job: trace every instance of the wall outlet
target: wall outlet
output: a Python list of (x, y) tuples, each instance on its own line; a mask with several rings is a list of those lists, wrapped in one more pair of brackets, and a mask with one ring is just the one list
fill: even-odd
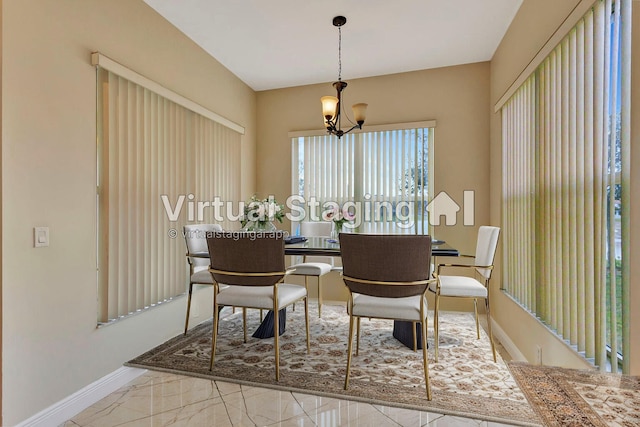
[(536, 347), (536, 361), (535, 361), (537, 365), (542, 365), (542, 346), (538, 345)]

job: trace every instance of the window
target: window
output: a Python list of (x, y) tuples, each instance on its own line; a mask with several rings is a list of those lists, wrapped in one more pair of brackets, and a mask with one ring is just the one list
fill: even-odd
[[(128, 70), (100, 55), (97, 70), (98, 113), (97, 117), (98, 147), (97, 207), (98, 217), (98, 323), (106, 323), (161, 303), (185, 292), (188, 281), (188, 272), (182, 226), (188, 222), (215, 222), (213, 209), (205, 209), (215, 197), (228, 202), (239, 202), (240, 129), (232, 129), (219, 122), (217, 116)], [(158, 88), (163, 96), (148, 88)], [(218, 221), (225, 227), (231, 224)]]
[(629, 74), (630, 42), (630, 1), (601, 0), (595, 4), (502, 108), (503, 138), (503, 160), (504, 290), (535, 315), (580, 353), (604, 370), (629, 372), (623, 356), (629, 349), (628, 332), (623, 327), (629, 303), (623, 298), (629, 285), (624, 266), (628, 261), (628, 243), (625, 238), (625, 182), (628, 175), (629, 130), (628, 100), (629, 82), (622, 77)]
[(293, 194), (301, 196), (306, 220), (320, 220), (323, 212), (332, 202), (356, 215), (353, 227), (362, 232), (381, 233), (428, 233), (428, 217), (426, 208), (429, 200), (430, 189), (433, 184), (431, 163), (435, 122), (425, 122), (385, 127), (379, 130), (369, 125), (368, 131), (348, 134), (339, 139), (329, 135), (293, 136), (292, 141)]

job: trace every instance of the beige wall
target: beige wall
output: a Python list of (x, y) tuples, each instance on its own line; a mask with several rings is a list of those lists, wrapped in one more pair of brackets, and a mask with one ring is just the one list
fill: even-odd
[[(254, 159), (256, 127), (256, 95), (253, 91), (168, 23), (140, 0), (21, 0), (3, 3), (2, 146), (2, 246), (11, 250), (2, 253), (4, 425), (14, 425), (120, 367), (126, 361), (179, 333), (183, 324), (186, 302), (183, 298), (104, 328), (96, 329), (96, 236), (95, 193), (96, 179), (95, 70), (90, 64), (90, 52), (96, 50), (225, 117), (246, 127), (247, 132), (243, 139), (243, 194), (250, 195), (255, 189)], [(33, 226), (49, 226), (51, 247), (33, 249)], [(203, 321), (210, 312), (210, 298), (202, 291), (198, 297)]]
[[(491, 61), (491, 116), (490, 120), (491, 132), (491, 178), (491, 204), (491, 221), (499, 224), (501, 220), (501, 157), (502, 153), (501, 140), (501, 124), (500, 113), (493, 114), (493, 107), (561, 24), (565, 21), (575, 7), (587, 6), (591, 0), (568, 0), (564, 1), (550, 0), (525, 0), (513, 22)], [(591, 366), (551, 333), (547, 329), (507, 296), (494, 287), (492, 295), (495, 319), (529, 361), (534, 362), (538, 345), (542, 350), (542, 364), (579, 368)], [(640, 359), (638, 355), (640, 348), (637, 343), (640, 326), (640, 317), (632, 311), (632, 334), (636, 339), (631, 338), (632, 350), (630, 356), (635, 367), (632, 372), (638, 373)], [(636, 245), (639, 240), (637, 227), (633, 235)], [(636, 301), (640, 296), (636, 289), (636, 296), (632, 294), (631, 301)], [(638, 265), (634, 274), (639, 277)], [(637, 176), (640, 172), (636, 170), (631, 173)], [(635, 71), (634, 77), (639, 76), (639, 71)], [(639, 194), (638, 188), (634, 188), (635, 194)], [(638, 103), (638, 95), (633, 99)], [(640, 38), (636, 30), (636, 39)], [(636, 160), (640, 158), (635, 152)]]
[[(455, 226), (440, 226), (435, 230), (434, 235), (449, 242), (465, 253), (474, 253), (477, 227), (489, 223), (489, 151), (489, 125), (488, 121), (489, 95), (489, 63), (477, 63), (466, 65), (353, 80), (347, 80), (349, 85), (344, 93), (346, 106), (359, 102), (368, 102), (367, 124), (381, 124), (433, 120), (437, 121), (435, 136), (435, 192), (445, 191), (461, 205), (464, 190), (475, 190), (475, 227)], [(257, 188), (262, 197), (273, 194), (283, 203), (291, 192), (291, 143), (288, 137), (290, 131), (322, 129), (320, 96), (336, 94), (330, 83), (258, 92), (258, 141)], [(328, 281), (326, 299), (343, 299), (342, 284), (337, 274)], [(462, 212), (459, 212), (459, 223), (462, 224)]]

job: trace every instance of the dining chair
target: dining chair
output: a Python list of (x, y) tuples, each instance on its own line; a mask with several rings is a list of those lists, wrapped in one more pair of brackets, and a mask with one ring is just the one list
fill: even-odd
[[(489, 298), (489, 283), (494, 266), (493, 264), (501, 228), (489, 226), (481, 226), (478, 233), (475, 256), (460, 255), (461, 257), (474, 258), (474, 265), (456, 263), (438, 264), (436, 270), (437, 281), (429, 285), (429, 290), (435, 294), (434, 323), (435, 357), (436, 363), (438, 359), (439, 327), (439, 306), (441, 297), (470, 298), (474, 300), (474, 310), (476, 325), (477, 339), (480, 339), (480, 330), (477, 305), (478, 298), (484, 299), (487, 318), (487, 326), (494, 362), (496, 362), (496, 352), (491, 329), (491, 320)], [(455, 268), (468, 269), (475, 277), (460, 275), (442, 275), (442, 270), (446, 268)]]
[(427, 321), (427, 303), (426, 294), (429, 284), (435, 280), (430, 278), (431, 237), (427, 235), (374, 235), (341, 233), (339, 237), (343, 267), (343, 279), (349, 291), (347, 310), (350, 316), (346, 374), (344, 388), (348, 389), (350, 372), (352, 360), (354, 320), (356, 324), (356, 356), (358, 356), (361, 318), (377, 318), (407, 321), (413, 323), (414, 345), (415, 350), (417, 324), (421, 323), (423, 366), (427, 399), (431, 400), (426, 339)]
[[(283, 279), (290, 271), (285, 270), (284, 235), (280, 233), (224, 232), (214, 232), (207, 240), (211, 260), (209, 271), (213, 280), (214, 292), (214, 320), (213, 324), (210, 369), (213, 370), (218, 331), (219, 317), (218, 306), (223, 305), (242, 307), (243, 313), (243, 331), (245, 343), (247, 339), (246, 324), (246, 308), (273, 310), (274, 321), (275, 377), (279, 382), (279, 311), (297, 301), (304, 300), (305, 314), (307, 352), (310, 351), (308, 305), (307, 289), (302, 286), (283, 283)], [(218, 283), (223, 283), (227, 286), (221, 290)]]
[(186, 256), (189, 266), (189, 283), (187, 305), (184, 334), (187, 335), (190, 313), (190, 309), (192, 298), (193, 285), (204, 285), (213, 286), (213, 281), (209, 272), (209, 257), (197, 256), (193, 256), (196, 254), (202, 254), (208, 251), (206, 238), (208, 233), (216, 231), (221, 231), (222, 227), (218, 224), (192, 224), (183, 226), (183, 234), (185, 239), (187, 250)]
[[(290, 268), (294, 270), (292, 274), (305, 276), (305, 286), (308, 290), (308, 277), (317, 277), (318, 293), (318, 317), (321, 317), (322, 295), (322, 277), (331, 271), (334, 266), (334, 262), (333, 257), (311, 256), (303, 256), (303, 262), (292, 265)], [(327, 221), (304, 221), (300, 223), (300, 234), (305, 237), (325, 237), (330, 238), (333, 224)]]

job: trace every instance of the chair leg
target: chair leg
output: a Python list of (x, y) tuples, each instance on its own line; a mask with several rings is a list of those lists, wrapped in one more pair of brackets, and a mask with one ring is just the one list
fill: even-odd
[(322, 296), (321, 287), (322, 280), (321, 279), (322, 276), (319, 275), (318, 278), (318, 317), (321, 318)]
[(247, 326), (246, 328), (247, 320), (247, 310), (244, 306), (242, 309), (243, 325), (243, 335), (244, 343), (247, 343)]
[(361, 332), (360, 326), (360, 322), (361, 318), (359, 317), (358, 316), (356, 321), (357, 323), (356, 342), (356, 356), (360, 355), (359, 354), (359, 346), (360, 330)]
[(495, 362), (497, 362), (497, 358), (496, 353), (494, 342), (492, 334), (491, 323), (490, 309), (488, 297), (485, 301), (487, 318), (487, 323), (488, 333), (491, 345), (493, 356), (494, 363)]
[(188, 330), (188, 326), (190, 313), (190, 308), (192, 296), (193, 283), (189, 283), (188, 298), (187, 307), (185, 323), (184, 335), (186, 335)]
[[(275, 355), (276, 381), (279, 381), (279, 311), (275, 305), (274, 308), (274, 339)], [(277, 302), (277, 298), (275, 301)]]
[(477, 338), (478, 339), (480, 339), (480, 329), (478, 315), (477, 302), (477, 298), (474, 298), (474, 311), (476, 324)]
[(260, 320), (262, 323), (263, 319), (263, 309), (260, 309)]
[[(307, 292), (307, 298), (309, 294), (308, 285), (308, 276), (305, 275), (304, 278), (304, 285)], [(293, 305), (293, 311), (295, 311), (295, 302)]]
[(438, 358), (439, 336), (439, 295), (437, 292), (435, 296), (434, 320), (434, 340), (435, 362), (438, 362)]
[(210, 372), (213, 368), (214, 364), (215, 354), (217, 339), (218, 328), (219, 318), (219, 312), (217, 302), (216, 289), (214, 289), (214, 323), (212, 329), (212, 346), (211, 351), (210, 368)]
[(416, 352), (417, 350), (417, 336), (416, 332), (417, 322), (412, 322), (412, 327), (413, 345), (413, 351)]
[(354, 321), (354, 317), (350, 314), (349, 332), (348, 341), (347, 364), (346, 374), (344, 388), (346, 391), (348, 388), (351, 363), (352, 353), (353, 337)]
[(309, 323), (309, 315), (308, 306), (309, 308), (308, 301), (308, 295), (307, 295), (304, 300), (305, 306), (305, 315), (306, 331), (307, 353), (310, 353), (310, 342)]
[(429, 378), (428, 365), (427, 339), (427, 317), (425, 314), (424, 320), (421, 326), (422, 334), (422, 339), (423, 361), (423, 366), (425, 379), (425, 383), (427, 395), (427, 399), (430, 401), (432, 399), (431, 394), (431, 390)]

